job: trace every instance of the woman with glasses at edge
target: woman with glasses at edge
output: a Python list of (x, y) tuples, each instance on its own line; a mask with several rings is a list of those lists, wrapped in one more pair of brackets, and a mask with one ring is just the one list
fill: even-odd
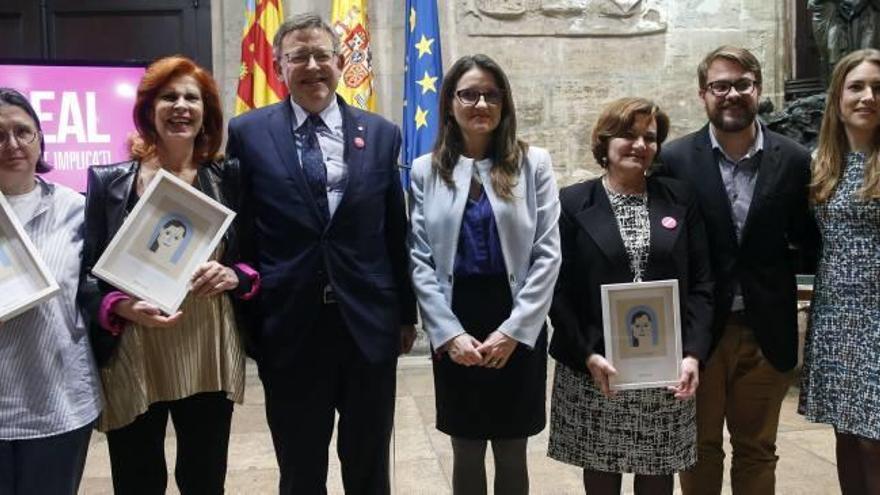
[(832, 425), (835, 431), (838, 478), (843, 495), (880, 493), (880, 316), (880, 50), (866, 49), (850, 53), (840, 60), (832, 72), (825, 110), (812, 169), (810, 196), (821, 238), (819, 256), (805, 347), (799, 410), (808, 420)]
[(444, 76), (440, 96), (440, 129), (432, 153), (418, 158), (413, 165), (410, 190), (411, 230), (410, 240), (412, 276), (423, 322), (434, 351), (434, 373), (438, 429), (452, 437), (453, 457), (453, 494), (486, 494), (485, 451), (491, 440), (495, 461), (494, 492), (514, 495), (529, 493), (526, 453), (527, 437), (538, 433), (545, 427), (546, 339), (545, 321), (559, 267), (558, 195), (549, 154), (543, 149), (530, 146), (517, 138), (515, 110), (508, 79), (497, 63), (483, 54), (461, 57)]
[[(83, 245), (84, 200), (81, 195), (65, 187), (47, 182), (38, 175), (52, 170), (43, 158), (45, 147), (38, 116), (25, 97), (14, 89), (2, 88), (0, 92), (0, 189), (61, 290), (58, 294), (21, 314), (0, 323), (0, 493), (7, 495), (55, 494), (76, 495), (82, 475), (92, 429), (101, 409), (100, 385), (85, 324), (75, 305)], [(0, 257), (7, 267), (0, 266), (0, 294), (16, 289), (9, 284), (16, 272), (16, 257), (8, 239), (0, 234)]]
[(209, 261), (197, 268), (191, 279), (191, 288), (177, 313), (168, 316), (151, 304), (128, 295), (91, 275), (90, 271), (158, 171), (164, 169), (231, 209), (238, 209), (238, 161), (219, 158), (223, 121), (218, 89), (211, 75), (188, 58), (174, 55), (151, 63), (140, 83), (133, 112), (137, 135), (131, 146), (132, 161), (89, 168), (86, 204), (86, 235), (80, 298), (88, 314), (107, 404), (97, 427), (107, 434), (114, 491), (121, 494), (164, 494), (168, 480), (164, 451), (165, 433), (169, 416), (173, 422), (177, 441), (176, 482), (181, 494), (218, 494), (224, 491), (228, 445), (233, 404), (243, 402), (245, 357), (231, 299), (250, 299), (259, 288), (259, 275), (242, 262), (237, 239), (242, 225), (234, 221)]
[[(592, 153), (605, 172), (604, 176), (567, 187), (560, 192), (562, 211), (560, 221), (562, 265), (550, 315), (554, 331), (549, 353), (557, 360), (551, 404), (551, 421), (548, 457), (583, 468), (584, 485), (588, 494), (620, 494), (622, 472), (635, 473), (635, 493), (641, 495), (672, 494), (674, 474), (696, 463), (696, 407), (693, 396), (697, 389), (699, 363), (708, 354), (712, 313), (712, 286), (706, 234), (694, 193), (684, 182), (646, 175), (669, 130), (669, 118), (654, 102), (640, 98), (622, 98), (609, 103), (602, 111), (592, 131)], [(674, 387), (613, 392), (608, 379), (617, 372), (605, 358), (601, 284), (678, 279), (683, 349), (679, 383)]]

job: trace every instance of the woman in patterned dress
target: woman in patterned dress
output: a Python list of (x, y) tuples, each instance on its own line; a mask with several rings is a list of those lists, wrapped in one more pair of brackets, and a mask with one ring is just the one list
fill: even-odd
[(236, 324), (231, 298), (249, 299), (259, 287), (259, 275), (240, 261), (237, 237), (241, 226), (235, 221), (208, 262), (199, 266), (191, 277), (191, 288), (177, 313), (167, 316), (152, 304), (123, 293), (89, 273), (159, 169), (164, 169), (228, 207), (237, 209), (238, 161), (218, 159), (223, 121), (218, 90), (211, 74), (183, 56), (160, 58), (149, 67), (138, 88), (133, 118), (139, 133), (132, 146), (132, 161), (89, 168), (85, 211), (86, 231), (80, 299), (92, 319), (91, 330), (106, 401), (97, 429), (107, 433), (114, 492), (128, 494), (165, 494), (167, 470), (164, 451), (165, 433), (169, 417), (173, 421), (177, 442), (176, 481), (181, 494), (223, 494), (233, 402), (242, 403), (244, 393), (245, 355)]
[[(645, 176), (669, 130), (669, 118), (652, 102), (641, 98), (621, 98), (604, 108), (592, 132), (592, 152), (606, 172), (602, 177), (565, 188), (560, 193), (562, 208), (560, 231), (562, 246), (562, 265), (550, 316), (555, 330), (549, 351), (557, 361), (552, 400), (549, 457), (584, 468), (584, 485), (589, 494), (619, 494), (622, 472), (634, 472), (636, 494), (672, 494), (674, 473), (688, 468), (696, 462), (695, 392), (697, 388), (699, 361), (706, 359), (710, 341), (712, 285), (704, 225), (693, 193), (682, 181)], [(608, 378), (617, 372), (604, 357), (600, 284), (671, 279), (679, 280), (683, 351), (679, 384), (675, 387), (611, 392)]]
[(821, 248), (805, 350), (799, 411), (809, 420), (832, 425), (835, 429), (838, 477), (843, 494), (880, 494), (880, 338), (880, 134), (880, 50), (867, 49), (854, 52), (841, 59), (832, 75), (813, 171), (811, 195), (821, 236)]

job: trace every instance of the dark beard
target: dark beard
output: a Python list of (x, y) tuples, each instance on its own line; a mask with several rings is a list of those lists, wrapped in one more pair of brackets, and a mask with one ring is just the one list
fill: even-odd
[[(719, 108), (708, 117), (715, 128), (724, 132), (738, 132), (746, 129), (749, 125), (753, 125), (756, 115), (756, 111), (750, 107), (747, 103), (742, 103), (735, 105), (729, 105), (723, 109)], [(733, 107), (741, 110), (736, 117), (725, 119), (723, 111)]]

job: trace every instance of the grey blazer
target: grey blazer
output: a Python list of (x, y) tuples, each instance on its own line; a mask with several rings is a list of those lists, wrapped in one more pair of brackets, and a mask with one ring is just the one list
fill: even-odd
[(451, 310), (454, 264), (461, 225), (472, 176), (476, 167), (493, 210), (496, 222), (513, 301), (512, 313), (497, 329), (522, 344), (533, 347), (544, 324), (551, 302), (561, 260), (558, 224), (560, 205), (549, 153), (541, 148), (531, 147), (521, 165), (519, 179), (513, 191), (514, 199), (507, 201), (498, 197), (491, 187), (490, 160), (475, 161), (461, 156), (453, 171), (454, 187), (449, 187), (432, 168), (430, 153), (415, 160), (411, 173), (409, 206), (411, 223), (409, 242), (412, 279), (419, 305), (422, 321), (434, 347), (439, 348), (454, 337), (466, 331)]

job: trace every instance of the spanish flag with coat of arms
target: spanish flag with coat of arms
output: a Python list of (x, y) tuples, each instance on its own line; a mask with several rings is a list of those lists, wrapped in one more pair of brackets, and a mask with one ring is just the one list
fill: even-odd
[(245, 17), (246, 21), (241, 46), (241, 62), (235, 109), (235, 114), (239, 115), (252, 109), (275, 103), (286, 97), (286, 87), (278, 78), (273, 67), (272, 41), (280, 26), (283, 15), (282, 0), (245, 0)]
[(337, 93), (341, 95), (347, 103), (362, 109), (374, 111), (376, 106), (373, 85), (372, 59), (370, 47), (371, 40), (368, 28), (368, 21), (366, 0), (333, 0), (331, 15), (331, 23), (340, 41), (340, 49), (345, 62), (337, 89)]

